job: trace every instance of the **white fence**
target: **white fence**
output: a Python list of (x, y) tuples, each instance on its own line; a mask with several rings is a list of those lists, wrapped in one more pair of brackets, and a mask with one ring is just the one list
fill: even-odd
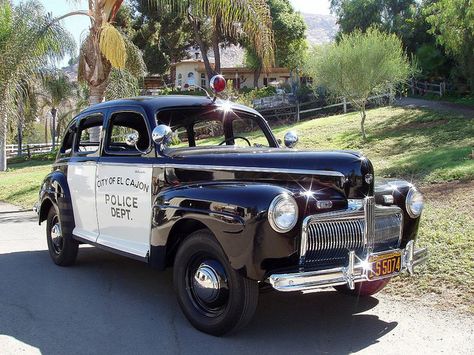
[(19, 153), (17, 144), (12, 144), (6, 145), (6, 152), (7, 158), (18, 156), (27, 155), (30, 159), (31, 155), (51, 152), (52, 147), (52, 143), (37, 143), (35, 144), (27, 144), (23, 146)]
[[(320, 111), (326, 109), (338, 107), (342, 107), (343, 112), (347, 113), (350, 102), (345, 99), (347, 98), (339, 98), (340, 101), (329, 105), (309, 108), (305, 109), (305, 107), (311, 106), (315, 104), (315, 101), (308, 102), (304, 103), (288, 104), (279, 106), (275, 105), (271, 105), (270, 107), (262, 107), (256, 108), (259, 112), (261, 114), (267, 119), (282, 117), (285, 119), (288, 119), (294, 116), (298, 122), (300, 114), (305, 114)], [(384, 98), (388, 98), (391, 102), (393, 99), (393, 93), (388, 92), (383, 94), (369, 97), (367, 101), (372, 101)], [(279, 100), (275, 100), (267, 99), (267, 101), (273, 103)]]

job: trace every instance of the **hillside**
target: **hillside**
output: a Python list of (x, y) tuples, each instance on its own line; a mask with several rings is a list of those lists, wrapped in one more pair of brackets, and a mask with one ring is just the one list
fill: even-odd
[(330, 42), (333, 40), (338, 30), (335, 17), (331, 15), (327, 15), (313, 14), (301, 13), (307, 25), (307, 37), (308, 41), (312, 44), (318, 44)]

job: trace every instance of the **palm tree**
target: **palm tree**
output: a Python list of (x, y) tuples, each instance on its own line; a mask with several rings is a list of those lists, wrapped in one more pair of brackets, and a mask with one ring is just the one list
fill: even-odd
[(64, 56), (67, 52), (73, 52), (74, 42), (70, 35), (50, 15), (46, 14), (41, 4), (35, 0), (29, 0), (13, 7), (8, 1), (0, 2), (0, 171), (6, 170), (7, 166), (5, 146), (7, 135), (7, 125), (8, 119), (17, 119), (18, 111), (15, 106), (15, 99), (18, 88), (21, 88), (20, 82), (25, 78), (37, 77), (45, 67)]
[[(265, 0), (151, 0), (147, 1), (156, 6), (159, 11), (165, 10), (167, 5), (171, 5), (176, 9), (184, 14), (192, 25), (196, 41), (200, 48), (207, 73), (209, 79), (221, 71), (220, 50), (220, 43), (226, 38), (236, 40), (243, 37), (252, 44), (256, 54), (261, 61), (264, 70), (274, 65), (274, 45), (271, 16), (269, 7)], [(213, 68), (207, 54), (209, 47), (202, 35), (203, 29), (207, 25), (211, 30), (211, 44), (215, 60)]]
[[(123, 0), (88, 0), (88, 10), (83, 10), (73, 11), (56, 19), (59, 20), (75, 15), (85, 15), (89, 17), (91, 22), (88, 35), (82, 43), (80, 48), (78, 76), (79, 80), (86, 82), (89, 87), (89, 104), (93, 105), (104, 101), (108, 80), (112, 69), (125, 70), (132, 75), (136, 77), (144, 76), (146, 69), (140, 50), (122, 33), (113, 26), (113, 22)], [(90, 140), (99, 141), (100, 128), (90, 130)], [(77, 3), (82, 1), (76, 0)]]
[(44, 106), (50, 107), (51, 119), (52, 117), (51, 126), (52, 150), (54, 150), (56, 146), (56, 137), (60, 135), (56, 128), (58, 121), (57, 119), (60, 106), (64, 104), (72, 98), (74, 92), (73, 90), (73, 86), (69, 79), (64, 73), (58, 72), (54, 72), (45, 76), (43, 82), (43, 90), (44, 88), (43, 100)]
[(35, 88), (37, 79), (33, 78), (23, 78), (18, 83), (18, 87), (15, 89), (14, 104), (17, 107), (18, 113), (16, 125), (17, 125), (17, 154), (21, 156), (23, 149), (23, 132), (28, 123), (36, 117), (38, 109), (38, 102)]

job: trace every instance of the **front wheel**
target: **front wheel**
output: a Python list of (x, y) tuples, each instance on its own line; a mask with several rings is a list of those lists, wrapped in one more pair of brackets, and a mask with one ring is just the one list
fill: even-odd
[(48, 248), (51, 257), (55, 264), (62, 266), (68, 266), (74, 264), (77, 257), (78, 249), (78, 242), (73, 239), (71, 234), (61, 221), (59, 214), (55, 206), (51, 206), (47, 219), (46, 231)]
[(208, 230), (200, 230), (191, 234), (180, 246), (176, 255), (173, 274), (174, 284), (180, 306), (186, 317), (194, 327), (203, 332), (217, 336), (236, 330), (246, 325), (251, 319), (256, 309), (259, 290), (257, 282), (243, 277), (231, 267), (222, 249), (213, 236)]
[(375, 294), (382, 290), (389, 282), (391, 278), (380, 279), (382, 280), (370, 281), (366, 281), (360, 282), (355, 284), (355, 287), (352, 291), (347, 285), (335, 286), (335, 289), (340, 292), (350, 295), (355, 296), (367, 297)]

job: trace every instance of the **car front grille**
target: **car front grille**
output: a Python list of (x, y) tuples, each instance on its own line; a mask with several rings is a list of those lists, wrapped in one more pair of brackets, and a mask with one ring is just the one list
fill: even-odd
[[(363, 259), (368, 251), (375, 252), (399, 248), (401, 239), (402, 211), (397, 207), (384, 207), (374, 206), (374, 212), (369, 214), (362, 211), (347, 211), (310, 216), (305, 221), (303, 228), (303, 234), (300, 258), (300, 267), (327, 266), (346, 266), (348, 261), (348, 251), (353, 250), (359, 258)], [(374, 223), (369, 222), (366, 231), (366, 218), (374, 218)], [(374, 230), (370, 230), (371, 225)]]

